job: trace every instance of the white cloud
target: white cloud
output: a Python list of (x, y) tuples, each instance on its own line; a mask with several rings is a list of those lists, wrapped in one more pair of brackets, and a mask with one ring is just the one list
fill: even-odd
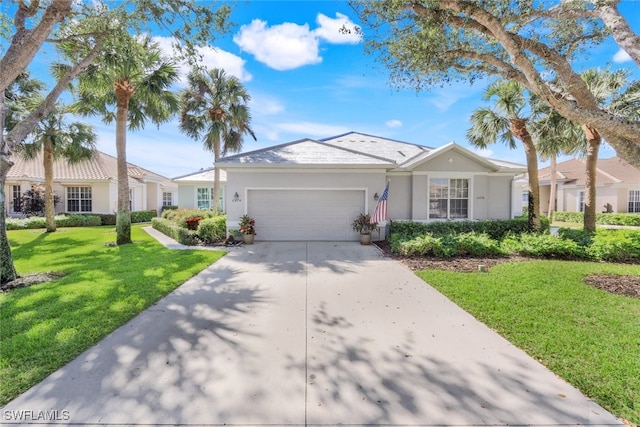
[(385, 123), (386, 126), (390, 128), (395, 128), (402, 127), (403, 123), (399, 120), (394, 119), (386, 122)]
[(632, 59), (628, 53), (622, 49), (619, 49), (613, 57), (613, 61), (617, 63), (622, 63), (631, 61)]
[(319, 55), (320, 40), (335, 44), (355, 44), (361, 41), (360, 35), (353, 32), (344, 34), (340, 32), (340, 27), (354, 28), (355, 24), (345, 15), (336, 12), (336, 18), (331, 18), (322, 14), (318, 14), (317, 19), (318, 28), (311, 30), (308, 24), (300, 25), (290, 22), (269, 26), (266, 21), (255, 19), (250, 24), (241, 26), (239, 31), (233, 38), (234, 42), (244, 50), (255, 56), (257, 60), (276, 70), (290, 70), (306, 65), (321, 63), (323, 58)]
[[(227, 74), (235, 76), (242, 82), (251, 81), (252, 75), (244, 68), (246, 61), (240, 57), (224, 50), (217, 48), (206, 46), (197, 48), (197, 53), (201, 56), (200, 63), (209, 69), (216, 68), (220, 68), (225, 70)], [(163, 52), (170, 57), (176, 56), (174, 48), (175, 38), (157, 36), (152, 39), (158, 43)], [(179, 64), (180, 78), (180, 86), (186, 85), (186, 76), (189, 72), (189, 68), (185, 63)]]
[[(318, 14), (316, 21), (319, 27), (313, 31), (318, 37), (334, 44), (358, 44), (361, 40), (361, 36), (352, 29), (357, 26), (345, 15), (340, 13), (336, 13), (336, 18), (333, 19), (323, 14)], [(352, 30), (350, 32), (344, 33), (340, 31), (342, 27)]]
[(288, 23), (267, 27), (267, 22), (256, 19), (248, 25), (243, 25), (233, 39), (242, 49), (254, 55), (257, 60), (277, 70), (287, 70), (297, 68), (304, 65), (320, 63), (322, 59), (318, 54), (318, 39), (309, 28), (307, 24), (303, 25)]
[(262, 94), (257, 95), (253, 95), (249, 104), (252, 114), (255, 113), (262, 115), (274, 115), (283, 112), (285, 109), (284, 105), (277, 99), (273, 98), (268, 95)]

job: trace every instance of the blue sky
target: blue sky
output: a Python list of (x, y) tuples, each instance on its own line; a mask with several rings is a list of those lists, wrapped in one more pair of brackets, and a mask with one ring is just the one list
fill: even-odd
[[(370, 55), (365, 55), (362, 42), (355, 37), (338, 34), (337, 29), (343, 24), (358, 23), (354, 12), (345, 1), (258, 1), (238, 2), (231, 18), (237, 24), (231, 33), (219, 39), (213, 48), (201, 51), (208, 66), (222, 68), (241, 79), (251, 96), (252, 127), (256, 133), (257, 141), (247, 138), (242, 151), (247, 151), (305, 138), (324, 138), (351, 131), (356, 131), (434, 147), (453, 141), (469, 148), (465, 136), (472, 110), (485, 104), (480, 97), (488, 82), (478, 82), (473, 85), (459, 83), (418, 93), (411, 89), (399, 90), (389, 86), (389, 72)], [(142, 131), (128, 133), (127, 147), (128, 161), (171, 178), (212, 166), (213, 154), (203, 149), (200, 141), (193, 140), (180, 133), (175, 119), (157, 129), (152, 124)], [(594, 48), (584, 66), (627, 67), (637, 75), (637, 66), (622, 54), (615, 43), (609, 42)], [(115, 130), (97, 120), (91, 120), (99, 134), (99, 150), (115, 155)], [(482, 155), (523, 163), (525, 158), (522, 150), (510, 150), (497, 143)], [(640, 3), (623, 2), (622, 8), (636, 32), (640, 32)], [(616, 153), (605, 146), (601, 151), (601, 157), (611, 157)], [(169, 39), (157, 38), (169, 49)]]

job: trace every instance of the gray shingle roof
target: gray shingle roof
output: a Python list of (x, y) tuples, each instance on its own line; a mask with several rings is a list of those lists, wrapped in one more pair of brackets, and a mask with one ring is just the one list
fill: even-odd
[(231, 164), (275, 164), (279, 165), (292, 164), (323, 165), (382, 165), (386, 166), (394, 163), (377, 156), (348, 149), (309, 139), (306, 139), (263, 149), (227, 157), (220, 159), (218, 163)]
[[(178, 182), (187, 182), (210, 181), (214, 181), (214, 168), (207, 168), (193, 173), (173, 178), (173, 181)], [(226, 173), (224, 170), (220, 170), (220, 181), (226, 181)]]
[(418, 145), (380, 137), (356, 132), (350, 132), (345, 134), (320, 140), (325, 143), (372, 155), (378, 156), (400, 164), (418, 155), (431, 150), (431, 148)]

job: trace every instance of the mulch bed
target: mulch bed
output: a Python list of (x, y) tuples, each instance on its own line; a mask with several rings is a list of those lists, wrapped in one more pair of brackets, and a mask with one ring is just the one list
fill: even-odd
[[(389, 244), (385, 241), (381, 241), (373, 243), (379, 247), (386, 256), (397, 260), (405, 265), (413, 271), (431, 269), (464, 272), (478, 272), (481, 267), (486, 271), (499, 264), (507, 262), (531, 260), (533, 258), (519, 257), (471, 258), (467, 257), (438, 258), (434, 257), (406, 257), (400, 256), (391, 252)], [(584, 282), (599, 289), (605, 290), (610, 293), (632, 297), (636, 298), (640, 298), (640, 275), (593, 274), (584, 277)]]
[(65, 275), (61, 273), (35, 273), (22, 276), (13, 281), (8, 282), (0, 285), (0, 293), (8, 292), (13, 289), (21, 288), (26, 287), (33, 285), (45, 283), (59, 278)]

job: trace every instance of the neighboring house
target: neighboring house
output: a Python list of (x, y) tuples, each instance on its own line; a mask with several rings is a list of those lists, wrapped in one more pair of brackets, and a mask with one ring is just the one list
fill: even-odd
[[(184, 208), (211, 209), (214, 207), (213, 199), (214, 195), (214, 168), (203, 169), (197, 172), (177, 177), (173, 179), (178, 188), (178, 208)], [(220, 170), (220, 199), (218, 203), (218, 210), (224, 213), (225, 209), (224, 198), (226, 186), (226, 173)]]
[[(95, 213), (108, 214), (117, 212), (117, 167), (116, 158), (98, 151), (93, 159), (76, 164), (70, 164), (62, 159), (54, 161), (54, 190), (60, 201), (56, 206), (56, 213)], [(163, 205), (176, 205), (177, 187), (170, 179), (130, 163), (128, 167), (130, 194), (130, 207), (132, 211), (149, 210), (160, 210)], [(34, 159), (25, 160), (18, 156), (13, 157), (14, 166), (10, 169), (6, 180), (5, 189), (7, 214), (14, 216), (19, 215), (16, 209), (19, 197), (34, 185), (44, 183), (44, 172), (42, 154)]]
[[(597, 163), (596, 184), (596, 211), (605, 213), (609, 204), (613, 212), (622, 213), (640, 213), (640, 171), (617, 157), (606, 159), (598, 159)], [(584, 212), (585, 181), (585, 161), (581, 159), (572, 159), (556, 164), (557, 193), (555, 211), (563, 211)], [(549, 203), (551, 171), (549, 166), (539, 170), (540, 192), (541, 212), (545, 213), (548, 211)]]
[[(521, 188), (513, 178), (527, 170), (524, 165), (484, 158), (454, 143), (450, 143), (437, 149), (354, 132), (320, 140), (305, 139), (223, 158), (215, 165), (226, 172), (225, 209), (228, 215), (228, 229), (237, 228), (240, 216), (246, 213), (256, 220), (256, 240), (327, 240), (344, 241), (357, 240), (359, 235), (352, 230), (351, 224), (359, 213), (372, 213), (381, 194), (389, 180), (388, 214), (389, 220), (411, 220), (415, 221), (505, 219), (521, 213)], [(373, 238), (384, 238), (383, 230), (380, 235)]]

